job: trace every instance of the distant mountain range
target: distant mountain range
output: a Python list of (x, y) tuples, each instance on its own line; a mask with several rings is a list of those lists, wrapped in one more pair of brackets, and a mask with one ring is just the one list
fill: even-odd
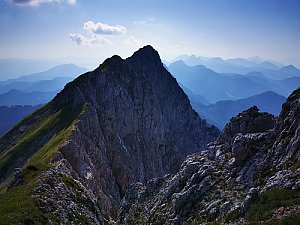
[(207, 99), (209, 102), (214, 103), (224, 100), (234, 100), (241, 99), (260, 94), (267, 91), (272, 91), (286, 97), (295, 89), (300, 86), (300, 77), (283, 78), (282, 80), (277, 80), (271, 79), (259, 72), (253, 72), (245, 75), (235, 74), (230, 74), (218, 73), (202, 65), (192, 66), (188, 66), (182, 61), (178, 61), (171, 64), (168, 68), (172, 75), (176, 78), (179, 83), (181, 83), (195, 94), (200, 95)]
[(59, 64), (57, 61), (53, 60), (45, 60), (25, 59), (10, 58), (6, 59), (0, 59), (0, 69), (1, 67), (0, 76), (0, 81), (2, 81), (10, 79), (14, 79), (21, 76), (21, 75), (30, 74), (36, 73), (41, 71), (45, 71)]
[[(273, 70), (264, 69), (266, 73), (260, 72), (251, 72), (244, 75), (229, 73), (218, 73), (202, 65), (188, 66), (184, 61), (177, 61), (168, 66), (168, 69), (177, 80), (182, 88), (188, 96), (193, 107), (202, 118), (206, 119), (209, 123), (214, 125), (221, 129), (229, 122), (230, 118), (247, 109), (255, 105), (262, 111), (278, 115), (286, 98), (292, 91), (300, 86), (300, 77), (298, 77), (298, 68), (289, 66), (278, 69), (274, 75), (271, 74)], [(270, 78), (278, 75), (283, 74), (281, 80)]]
[(179, 83), (179, 85), (187, 95), (188, 96), (190, 101), (195, 105), (210, 105), (211, 103), (204, 97), (198, 94), (194, 94), (192, 91), (187, 88), (181, 83)]
[[(293, 90), (300, 86), (299, 70), (293, 66), (285, 66), (280, 68), (281, 64), (274, 62), (266, 62), (261, 59), (257, 58), (249, 60), (245, 59), (239, 59), (223, 60), (215, 57), (213, 61), (248, 68), (256, 66), (261, 71), (253, 71), (242, 75), (234, 73), (218, 73), (202, 65), (188, 66), (183, 60), (174, 62), (167, 67), (165, 66), (177, 80), (180, 86), (188, 96), (193, 107), (198, 113), (202, 117), (212, 124), (222, 129), (232, 116), (256, 104), (261, 110), (277, 115), (286, 96)], [(0, 81), (0, 105), (10, 106), (19, 105), (35, 105), (44, 104), (51, 100), (64, 86), (86, 70), (73, 64), (63, 64), (42, 72), (21, 76), (17, 78), (4, 81)], [(191, 57), (183, 57), (191, 63), (196, 63), (199, 58)], [(282, 80), (272, 79), (272, 77), (277, 77), (281, 76)]]
[(14, 89), (2, 94), (0, 94), (0, 105), (3, 106), (25, 105), (33, 105), (44, 104), (51, 100), (57, 93), (59, 90), (51, 92), (44, 92), (40, 91), (26, 92)]
[(5, 85), (0, 85), (0, 94), (2, 94), (14, 89), (26, 92), (40, 91), (47, 92), (51, 92), (59, 90), (63, 88), (65, 84), (73, 80), (73, 78), (71, 77), (57, 77), (50, 80), (42, 80), (30, 82), (26, 82), (14, 81)]
[[(265, 60), (258, 57), (250, 58), (246, 59), (242, 58), (229, 59), (225, 60), (219, 57), (211, 57), (213, 58), (191, 55), (182, 55), (175, 58), (169, 62), (165, 61), (163, 62), (168, 66), (175, 62), (180, 60), (184, 61), (187, 65), (191, 66), (202, 65), (219, 73), (231, 73), (244, 74), (255, 71), (261, 72), (265, 72), (273, 75), (273, 79), (276, 79), (276, 77), (280, 77), (279, 79), (285, 76), (284, 78), (297, 75), (300, 76), (299, 70), (295, 67), (291, 65), (285, 67), (285, 65), (272, 60)], [(278, 71), (279, 70), (280, 74), (274, 73), (274, 71)]]
[(87, 71), (87, 69), (77, 66), (73, 64), (64, 64), (52, 68), (46, 71), (29, 75), (20, 76), (19, 78), (6, 80), (0, 82), (0, 105), (5, 105), (9, 106), (14, 105), (30, 105), (43, 104), (47, 102), (53, 98), (56, 94), (59, 91), (69, 82), (71, 81), (79, 75)]
[(255, 105), (259, 108), (261, 112), (268, 112), (274, 115), (278, 116), (280, 112), (282, 104), (286, 101), (286, 98), (273, 92), (269, 91), (270, 92), (265, 92), (261, 94), (249, 97), (244, 99), (237, 100), (231, 101), (233, 100), (220, 101), (214, 104), (208, 105), (209, 106), (202, 105), (197, 102), (196, 103), (191, 100), (191, 104), (196, 111), (201, 117), (206, 119), (208, 123), (214, 125), (220, 129), (223, 129), (225, 125), (229, 122), (232, 117), (245, 110)]
[(3, 81), (10, 79), (15, 79), (23, 75), (29, 74), (33, 74), (48, 70), (58, 65), (62, 65), (67, 63), (71, 61), (67, 59), (35, 59), (9, 58), (7, 59), (0, 59), (0, 82)]
[(75, 66), (77, 65), (71, 64), (63, 64), (54, 67), (45, 71), (26, 75), (23, 75), (13, 79), (9, 79), (4, 81), (0, 81), (0, 86), (2, 86), (15, 82), (34, 82), (44, 80), (50, 80), (59, 77), (69, 77), (74, 79), (75, 78), (82, 73), (86, 72), (87, 70), (86, 68)]
[[(85, 68), (79, 67), (73, 64), (63, 64), (52, 68), (43, 72), (35, 73), (34, 74), (21, 76), (17, 78), (4, 81), (0, 81), (0, 136), (11, 128), (24, 117), (34, 111), (42, 105), (50, 101), (67, 83), (71, 81), (79, 75), (87, 71)], [(0, 64), (4, 62), (0, 60)]]
[(42, 106), (40, 105), (34, 106), (28, 105), (24, 106), (18, 105), (10, 107), (4, 106), (0, 106), (0, 120), (1, 118), (0, 125), (0, 136), (2, 135), (10, 129), (17, 123), (21, 120), (26, 116), (30, 114)]
[(50, 69), (43, 72), (36, 73), (28, 75), (21, 76), (18, 78), (11, 80), (5, 81), (8, 82), (14, 81), (23, 82), (33, 82), (43, 80), (50, 80), (59, 77), (69, 77), (74, 79), (75, 78), (88, 70), (82, 67), (79, 67), (73, 64), (63, 64), (54, 67)]

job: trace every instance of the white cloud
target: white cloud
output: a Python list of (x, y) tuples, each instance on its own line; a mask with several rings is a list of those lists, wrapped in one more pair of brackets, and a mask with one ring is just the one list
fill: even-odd
[(102, 45), (112, 44), (112, 42), (108, 39), (102, 36), (97, 35), (93, 35), (90, 37), (85, 36), (79, 33), (71, 33), (70, 35), (70, 39), (79, 45), (87, 47), (90, 47)]
[(76, 3), (76, 0), (7, 0), (10, 2), (18, 6), (23, 6), (36, 7), (45, 4), (68, 4), (72, 5)]
[(127, 32), (127, 30), (124, 26), (118, 25), (113, 26), (99, 22), (97, 23), (92, 22), (94, 21), (88, 21), (83, 25), (83, 29), (87, 30), (92, 33), (95, 34), (110, 35), (114, 35), (123, 34)]
[(133, 36), (129, 36), (126, 41), (127, 44), (141, 45), (141, 41), (140, 41)]
[[(85, 32), (81, 33), (72, 33), (70, 34), (70, 38), (71, 40), (79, 45), (84, 46), (90, 47), (100, 45), (111, 45), (112, 41), (108, 38), (108, 35), (117, 35), (126, 33), (127, 31), (125, 27), (120, 25), (113, 26), (106, 24), (98, 22), (99, 23), (95, 23), (92, 21), (88, 21), (84, 23), (83, 24), (83, 30), (85, 30)], [(134, 38), (130, 41), (134, 42)]]

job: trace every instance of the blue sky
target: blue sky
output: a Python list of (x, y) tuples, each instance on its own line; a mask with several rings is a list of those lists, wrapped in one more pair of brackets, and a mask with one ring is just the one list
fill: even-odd
[(169, 60), (181, 54), (192, 54), (206, 56), (219, 56), (225, 58), (247, 57), (256, 56), (300, 65), (300, 0), (163, 0), (69, 0), (0, 0), (0, 58), (51, 58), (55, 59), (62, 58), (72, 61), (85, 61), (97, 64), (109, 56), (116, 54), (126, 57), (143, 45), (150, 44), (160, 52), (162, 58)]

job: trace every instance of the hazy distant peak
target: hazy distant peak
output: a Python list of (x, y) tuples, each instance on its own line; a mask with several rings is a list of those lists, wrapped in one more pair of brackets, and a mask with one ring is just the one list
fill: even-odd
[(65, 71), (67, 69), (80, 69), (87, 70), (86, 68), (80, 67), (72, 63), (68, 63), (70, 64), (64, 64), (58, 65), (54, 67), (53, 67), (46, 71), (57, 71), (61, 70)]
[(265, 60), (257, 56), (253, 56), (255, 57), (249, 57), (246, 59), (255, 63), (261, 63)]
[(211, 60), (222, 62), (225, 60), (220, 57), (214, 57), (210, 59), (213, 59)]
[(269, 61), (265, 61), (259, 64), (259, 65), (263, 67), (263, 68), (270, 69), (278, 69), (278, 67)]
[(211, 69), (206, 67), (207, 66), (201, 65), (195, 65), (197, 66), (192, 66), (192, 68), (194, 68), (203, 70), (207, 70), (211, 71), (215, 73), (216, 72)]
[(4, 94), (11, 94), (22, 93), (23, 91), (16, 89), (12, 89), (10, 90)]
[(298, 68), (292, 65), (287, 65), (289, 66), (285, 66), (280, 69), (287, 70), (300, 70)]
[(179, 60), (177, 61), (176, 61), (170, 64), (170, 66), (184, 66), (189, 67), (183, 60)]
[(246, 99), (257, 98), (259, 95), (259, 97), (264, 96), (271, 96), (282, 97), (280, 98), (285, 99), (285, 97), (276, 93), (277, 92), (271, 91), (265, 91), (267, 92), (263, 92), (263, 93), (248, 97), (249, 98), (244, 98)]
[(266, 79), (266, 77), (260, 72), (255, 71), (253, 72), (252, 72), (245, 74), (245, 76), (250, 77), (262, 78)]

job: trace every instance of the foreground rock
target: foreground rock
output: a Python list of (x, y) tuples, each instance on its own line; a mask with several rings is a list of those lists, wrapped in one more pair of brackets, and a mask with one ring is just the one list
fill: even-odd
[[(127, 192), (122, 202), (118, 217), (118, 224), (209, 224), (213, 222), (243, 224), (248, 220), (256, 223), (274, 222), (295, 215), (289, 224), (299, 224), (300, 220), (298, 206), (300, 202), (299, 194), (300, 188), (300, 89), (294, 91), (283, 106), (281, 114), (277, 119), (270, 114), (258, 112), (257, 107), (253, 107), (233, 118), (216, 141), (211, 144), (208, 150), (188, 156), (175, 176), (167, 175), (161, 178), (151, 180), (144, 185), (140, 183), (133, 185)], [(277, 214), (284, 211), (293, 213), (286, 213), (286, 217)], [(259, 204), (267, 207), (256, 208)], [(269, 198), (273, 199), (268, 202)]]

